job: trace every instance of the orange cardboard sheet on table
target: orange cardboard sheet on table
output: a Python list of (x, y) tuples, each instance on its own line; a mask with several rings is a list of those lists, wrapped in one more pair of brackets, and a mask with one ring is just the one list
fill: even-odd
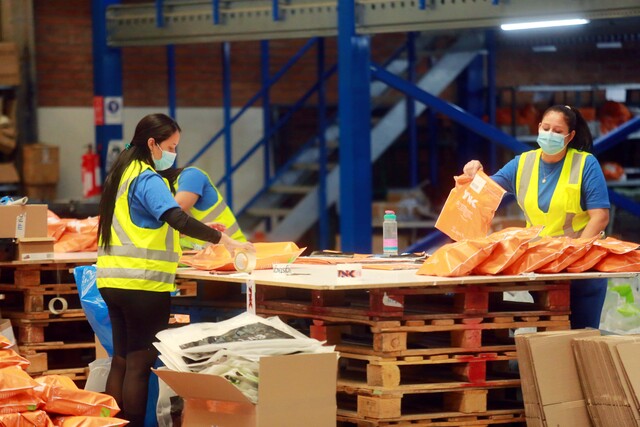
[[(273, 264), (282, 263), (293, 263), (302, 253), (307, 248), (299, 248), (294, 242), (274, 242), (270, 243), (254, 243), (255, 250), (256, 262), (255, 270), (266, 269), (271, 269)], [(183, 255), (180, 262), (182, 263), (201, 270), (235, 271), (234, 259), (223, 245), (211, 245), (193, 255)]]
[(455, 241), (466, 239), (476, 239), (486, 237), (489, 232), (492, 219), (506, 191), (497, 184), (482, 171), (478, 171), (472, 181), (465, 175), (454, 177), (457, 186), (452, 189), (434, 226)]

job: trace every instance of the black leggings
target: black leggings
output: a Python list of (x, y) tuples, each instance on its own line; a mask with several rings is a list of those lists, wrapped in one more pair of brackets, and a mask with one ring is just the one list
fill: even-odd
[(157, 352), (152, 344), (156, 340), (155, 335), (160, 331), (167, 328), (169, 318), (171, 301), (169, 292), (154, 292), (108, 288), (101, 288), (100, 292), (107, 305), (112, 327), (114, 355), (105, 391), (115, 398), (123, 412), (117, 416), (130, 421), (129, 427), (143, 427), (146, 408), (150, 370), (157, 359)]

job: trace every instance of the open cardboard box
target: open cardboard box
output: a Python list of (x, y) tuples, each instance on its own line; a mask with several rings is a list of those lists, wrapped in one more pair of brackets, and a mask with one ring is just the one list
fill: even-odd
[(305, 354), (264, 357), (260, 358), (258, 404), (251, 403), (244, 394), (228, 381), (221, 376), (172, 371), (164, 368), (153, 371), (185, 400), (182, 425), (193, 427), (203, 426), (230, 427), (307, 427), (322, 427), (335, 426), (337, 409), (336, 398), (337, 364), (338, 354), (333, 352), (320, 354)]

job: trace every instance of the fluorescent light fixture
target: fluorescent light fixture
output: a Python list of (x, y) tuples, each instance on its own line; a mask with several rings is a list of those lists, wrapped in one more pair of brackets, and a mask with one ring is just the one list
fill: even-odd
[(596, 44), (597, 48), (602, 49), (618, 49), (622, 48), (622, 43), (618, 41), (614, 41), (612, 42), (599, 42)]
[(507, 31), (533, 29), (567, 26), (583, 25), (588, 23), (591, 21), (584, 19), (568, 19), (564, 20), (554, 20), (544, 21), (526, 22), (507, 24), (502, 24), (500, 29)]
[(554, 52), (558, 51), (555, 45), (541, 45), (539, 46), (532, 46), (532, 51), (536, 53)]

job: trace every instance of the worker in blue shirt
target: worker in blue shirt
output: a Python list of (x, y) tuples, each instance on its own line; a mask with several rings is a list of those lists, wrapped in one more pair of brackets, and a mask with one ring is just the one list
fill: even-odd
[[(603, 233), (609, 221), (610, 206), (605, 179), (597, 159), (589, 153), (593, 146), (592, 136), (585, 120), (577, 109), (564, 105), (555, 105), (545, 111), (538, 128), (538, 149), (521, 154), (510, 161), (492, 177), (494, 181), (515, 197), (524, 214), (528, 226), (545, 226), (540, 235), (590, 238)], [(607, 279), (572, 280), (571, 287), (571, 325), (574, 330), (587, 327), (598, 328), (607, 285)], [(479, 161), (473, 160), (464, 165), (464, 174), (471, 178), (483, 167)]]
[[(175, 193), (175, 199), (183, 210), (191, 216), (198, 220), (214, 227), (240, 242), (246, 242), (247, 240), (239, 226), (235, 216), (208, 174), (199, 168), (193, 167), (170, 169), (160, 173), (163, 177), (167, 178), (172, 185)], [(183, 236), (180, 241), (183, 248), (199, 250), (206, 246), (209, 242), (187, 236)]]
[(150, 370), (157, 358), (157, 351), (153, 345), (156, 333), (167, 328), (170, 314), (170, 293), (175, 290), (175, 276), (180, 255), (179, 232), (212, 243), (221, 243), (231, 252), (240, 249), (252, 250), (252, 244), (239, 242), (187, 215), (175, 201), (168, 181), (157, 172), (170, 168), (174, 162), (180, 138), (180, 128), (174, 120), (163, 114), (152, 114), (144, 117), (138, 124), (132, 140), (119, 155), (106, 179), (99, 207), (100, 216), (98, 232), (97, 286), (107, 306), (112, 326), (114, 352), (105, 391), (115, 398), (122, 411), (121, 417), (129, 421), (129, 426), (135, 427), (144, 426)]

